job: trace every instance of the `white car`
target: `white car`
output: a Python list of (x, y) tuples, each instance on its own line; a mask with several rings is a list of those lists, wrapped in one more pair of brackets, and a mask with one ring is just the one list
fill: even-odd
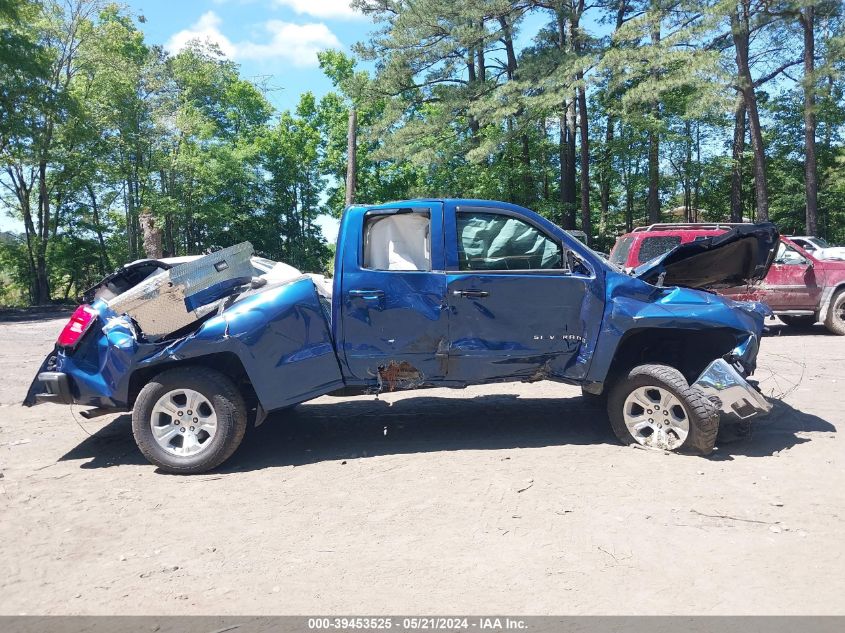
[(845, 260), (845, 247), (835, 246), (830, 246), (823, 238), (811, 236), (791, 236), (787, 238), (819, 259), (830, 259)]

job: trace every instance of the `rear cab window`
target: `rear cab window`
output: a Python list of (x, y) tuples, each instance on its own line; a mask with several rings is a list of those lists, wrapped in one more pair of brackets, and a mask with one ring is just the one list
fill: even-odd
[(364, 234), (363, 268), (381, 271), (431, 271), (431, 238), (430, 215), (428, 212), (377, 214), (365, 218)]

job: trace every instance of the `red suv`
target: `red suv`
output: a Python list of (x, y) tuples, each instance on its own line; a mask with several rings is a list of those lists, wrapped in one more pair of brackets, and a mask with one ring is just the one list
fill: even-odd
[[(779, 248), (768, 274), (759, 284), (718, 290), (723, 294), (739, 299), (749, 299), (765, 302), (783, 322), (791, 326), (808, 326), (822, 320), (829, 331), (839, 335), (845, 335), (845, 261), (817, 258), (786, 237), (781, 236)], [(665, 253), (678, 245), (719, 235), (738, 225), (729, 223), (696, 224), (656, 224), (639, 228), (618, 238), (610, 254), (610, 261), (629, 270)]]

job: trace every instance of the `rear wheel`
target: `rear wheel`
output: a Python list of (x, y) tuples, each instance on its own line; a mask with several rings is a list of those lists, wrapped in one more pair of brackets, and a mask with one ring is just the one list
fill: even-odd
[(247, 425), (246, 407), (242, 396), (229, 378), (219, 372), (201, 367), (185, 367), (165, 371), (158, 375), (141, 390), (135, 403), (132, 416), (133, 434), (140, 450), (150, 462), (171, 473), (191, 474), (204, 472), (217, 466), (230, 457), (242, 441)]
[(814, 316), (796, 316), (782, 315), (778, 317), (786, 326), (797, 328), (808, 328), (815, 324), (817, 320)]
[(704, 455), (709, 454), (714, 448), (719, 425), (719, 415), (715, 405), (697, 389), (689, 386), (682, 374), (673, 367), (655, 364), (637, 366), (613, 385), (608, 396), (608, 413), (614, 433), (621, 442), (666, 450), (695, 452)]
[(845, 290), (840, 290), (833, 298), (824, 322), (826, 328), (831, 332), (838, 335), (845, 335)]

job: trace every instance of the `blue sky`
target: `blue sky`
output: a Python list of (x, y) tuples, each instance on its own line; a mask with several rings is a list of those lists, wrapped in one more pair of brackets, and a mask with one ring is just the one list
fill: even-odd
[(282, 110), (294, 107), (301, 93), (309, 90), (321, 96), (332, 87), (318, 67), (316, 51), (331, 48), (339, 48), (348, 51), (355, 42), (365, 39), (373, 26), (367, 18), (352, 11), (347, 0), (207, 0), (196, 2), (180, 2), (176, 0), (130, 0), (128, 4), (132, 12), (143, 16), (145, 21), (138, 25), (145, 31), (147, 42), (163, 44), (173, 53), (193, 38), (208, 39), (218, 44), (225, 54), (240, 64), (243, 77), (263, 84), (269, 89), (267, 95), (273, 105)]

